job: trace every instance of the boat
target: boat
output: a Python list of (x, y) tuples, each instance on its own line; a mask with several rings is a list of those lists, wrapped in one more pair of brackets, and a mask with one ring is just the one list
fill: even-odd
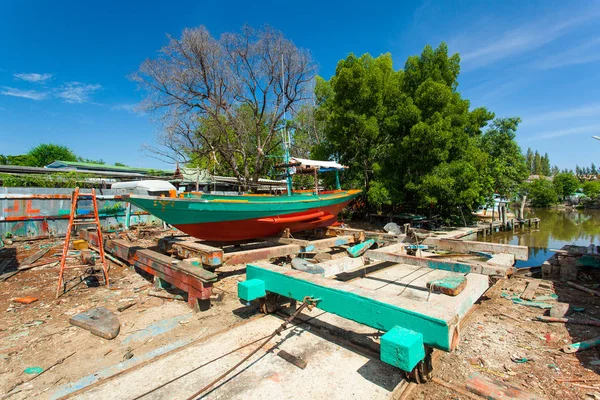
[(508, 206), (509, 200), (497, 194), (493, 194), (493, 206), (482, 205), (474, 212), (471, 214), (480, 220), (488, 222), (494, 220), (500, 220), (499, 207), (504, 204), (507, 208), (507, 219), (515, 218), (515, 214), (511, 212)]
[[(284, 231), (294, 232), (325, 227), (336, 222), (338, 213), (351, 201), (360, 195), (361, 190), (342, 190), (339, 183), (339, 171), (348, 168), (333, 161), (320, 161), (289, 157), (286, 150), (285, 162), (277, 167), (285, 168), (287, 177), (287, 190), (279, 194), (242, 194), (178, 193), (173, 191), (167, 196), (155, 196), (131, 194), (122, 196), (128, 201), (191, 236), (208, 241), (235, 241), (266, 237), (280, 234)], [(292, 174), (315, 174), (315, 186), (313, 190), (292, 191)], [(337, 189), (326, 191), (319, 188), (317, 173), (335, 171)]]
[(329, 191), (307, 192), (301, 191), (276, 195), (258, 195), (254, 194), (222, 195), (203, 193), (187, 193), (174, 197), (138, 195), (132, 194), (123, 196), (124, 199), (191, 236), (208, 241), (234, 241), (266, 237), (279, 234), (287, 229), (292, 232), (325, 227), (336, 222), (338, 213), (352, 200), (361, 194), (361, 190), (333, 190)]

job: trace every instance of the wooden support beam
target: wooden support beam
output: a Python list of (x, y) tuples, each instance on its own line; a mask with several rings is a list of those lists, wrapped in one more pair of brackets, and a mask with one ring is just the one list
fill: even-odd
[[(206, 308), (209, 304), (210, 297), (212, 293), (212, 285), (217, 279), (217, 275), (192, 264), (174, 259), (168, 256), (133, 244), (122, 240), (104, 239), (104, 249), (113, 255), (127, 261), (131, 265), (157, 277), (171, 284), (188, 293), (188, 305), (196, 311)], [(79, 235), (93, 245), (100, 245), (97, 234), (92, 231), (80, 230)], [(200, 304), (199, 300), (206, 300)]]
[(389, 252), (385, 252), (386, 247), (375, 250), (370, 250), (365, 253), (366, 257), (376, 260), (392, 262), (400, 264), (406, 264), (461, 273), (476, 273), (486, 275), (496, 275), (505, 276), (510, 272), (505, 268), (491, 265), (457, 262), (442, 260), (435, 258), (428, 258), (405, 255)]
[(308, 246), (310, 242), (309, 240), (299, 239), (284, 237), (265, 237), (264, 240), (271, 243), (282, 244), (296, 244), (302, 247), (304, 247)]
[(297, 254), (301, 252), (301, 246), (294, 244), (287, 244), (289, 245), (274, 246), (270, 247), (239, 251), (228, 253), (224, 253), (223, 258), (223, 264), (231, 265), (242, 264), (263, 260)]
[(365, 231), (361, 229), (356, 229), (336, 227), (328, 227), (325, 231), (325, 236), (343, 236), (352, 235), (357, 243), (363, 242), (366, 238)]
[(223, 264), (223, 257), (224, 253), (222, 249), (195, 242), (186, 241), (172, 242), (172, 248), (176, 251), (178, 256), (182, 258), (200, 258), (202, 265), (203, 265), (215, 268)]
[(523, 246), (473, 241), (465, 241), (457, 239), (450, 239), (428, 238), (424, 240), (423, 244), (436, 246), (439, 249), (457, 252), (460, 253), (468, 253), (472, 251), (498, 253), (506, 253), (513, 254), (516, 260), (528, 260), (529, 251), (527, 246)]
[(323, 262), (313, 265), (316, 267), (320, 267), (324, 269), (323, 277), (330, 277), (346, 272), (350, 272), (365, 265), (363, 257), (341, 257), (339, 258)]
[[(247, 281), (238, 284), (238, 294), (243, 300), (250, 301), (256, 298), (244, 298), (240, 288), (260, 282), (264, 282), (264, 290), (300, 301), (306, 296), (318, 299), (317, 308), (386, 332), (397, 326), (423, 334), (423, 344), (447, 351), (454, 349), (458, 343), (459, 338), (458, 323), (458, 316), (447, 310), (407, 298), (389, 295), (375, 290), (357, 286), (350, 283), (338, 281), (295, 270), (287, 269), (268, 263), (248, 264), (246, 269)], [(262, 286), (257, 292), (262, 292)]]
[(328, 238), (309, 241), (305, 247), (304, 245), (301, 252), (311, 252), (318, 249), (323, 249), (327, 248), (343, 246), (349, 244), (355, 243), (354, 236), (346, 235), (344, 236), (337, 236)]

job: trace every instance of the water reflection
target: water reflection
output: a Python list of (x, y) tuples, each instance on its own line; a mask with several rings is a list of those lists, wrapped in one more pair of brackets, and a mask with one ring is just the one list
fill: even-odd
[(553, 254), (549, 249), (559, 249), (568, 244), (572, 244), (586, 246), (592, 243), (598, 243), (600, 236), (600, 210), (564, 210), (532, 209), (525, 214), (525, 218), (541, 218), (540, 230), (530, 230), (526, 227), (512, 232), (505, 232), (495, 233), (492, 237), (488, 237), (484, 240), (499, 243), (524, 245), (530, 247), (529, 261), (517, 261), (517, 267), (534, 266), (540, 265)]

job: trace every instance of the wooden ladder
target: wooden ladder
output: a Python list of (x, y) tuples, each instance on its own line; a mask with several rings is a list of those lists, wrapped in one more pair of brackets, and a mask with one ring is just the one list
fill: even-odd
[[(103, 245), (102, 231), (99, 218), (97, 201), (96, 190), (91, 188), (91, 194), (83, 194), (79, 192), (79, 188), (77, 186), (73, 192), (68, 225), (60, 264), (60, 268), (56, 298), (60, 296), (61, 288), (64, 294), (66, 287), (63, 287), (64, 269), (72, 269), (86, 267), (90, 267), (81, 265), (73, 266), (66, 266), (66, 261), (71, 241), (71, 236), (74, 226), (83, 225), (95, 225), (97, 231), (99, 252), (102, 265), (102, 270), (104, 278), (104, 282), (107, 287), (109, 286), (108, 269), (104, 252)], [(88, 214), (81, 216), (77, 216), (77, 204), (80, 197), (91, 198), (93, 211), (93, 218)]]

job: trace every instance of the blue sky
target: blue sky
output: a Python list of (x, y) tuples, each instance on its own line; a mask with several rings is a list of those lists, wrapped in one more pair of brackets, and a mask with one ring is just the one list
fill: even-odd
[(519, 116), (524, 120), (516, 137), (524, 151), (529, 146), (549, 155), (552, 163), (564, 168), (599, 163), (600, 143), (590, 137), (600, 134), (600, 2), (584, 1), (472, 2), (468, 1), (382, 2), (234, 2), (181, 1), (163, 2), (105, 1), (101, 2), (4, 0), (0, 7), (0, 154), (23, 154), (38, 143), (51, 142), (67, 145), (83, 157), (146, 167), (169, 167), (145, 154), (141, 149), (143, 143), (151, 144), (160, 126), (147, 115), (135, 114), (134, 107), (144, 96), (127, 78), (145, 58), (154, 56), (166, 40), (166, 34), (179, 35), (183, 28), (204, 25), (216, 36), (224, 32), (239, 30), (244, 23), (257, 27), (267, 23), (279, 29), (299, 46), (310, 50), (320, 67), (319, 75), (329, 78), (333, 73), (337, 62), (350, 52), (378, 54), (391, 52), (396, 68), (401, 68), (409, 55), (418, 54), (427, 43), (436, 46), (442, 41), (447, 42), (451, 52), (459, 52), (462, 59), (459, 92), (475, 106), (486, 106), (498, 116)]

